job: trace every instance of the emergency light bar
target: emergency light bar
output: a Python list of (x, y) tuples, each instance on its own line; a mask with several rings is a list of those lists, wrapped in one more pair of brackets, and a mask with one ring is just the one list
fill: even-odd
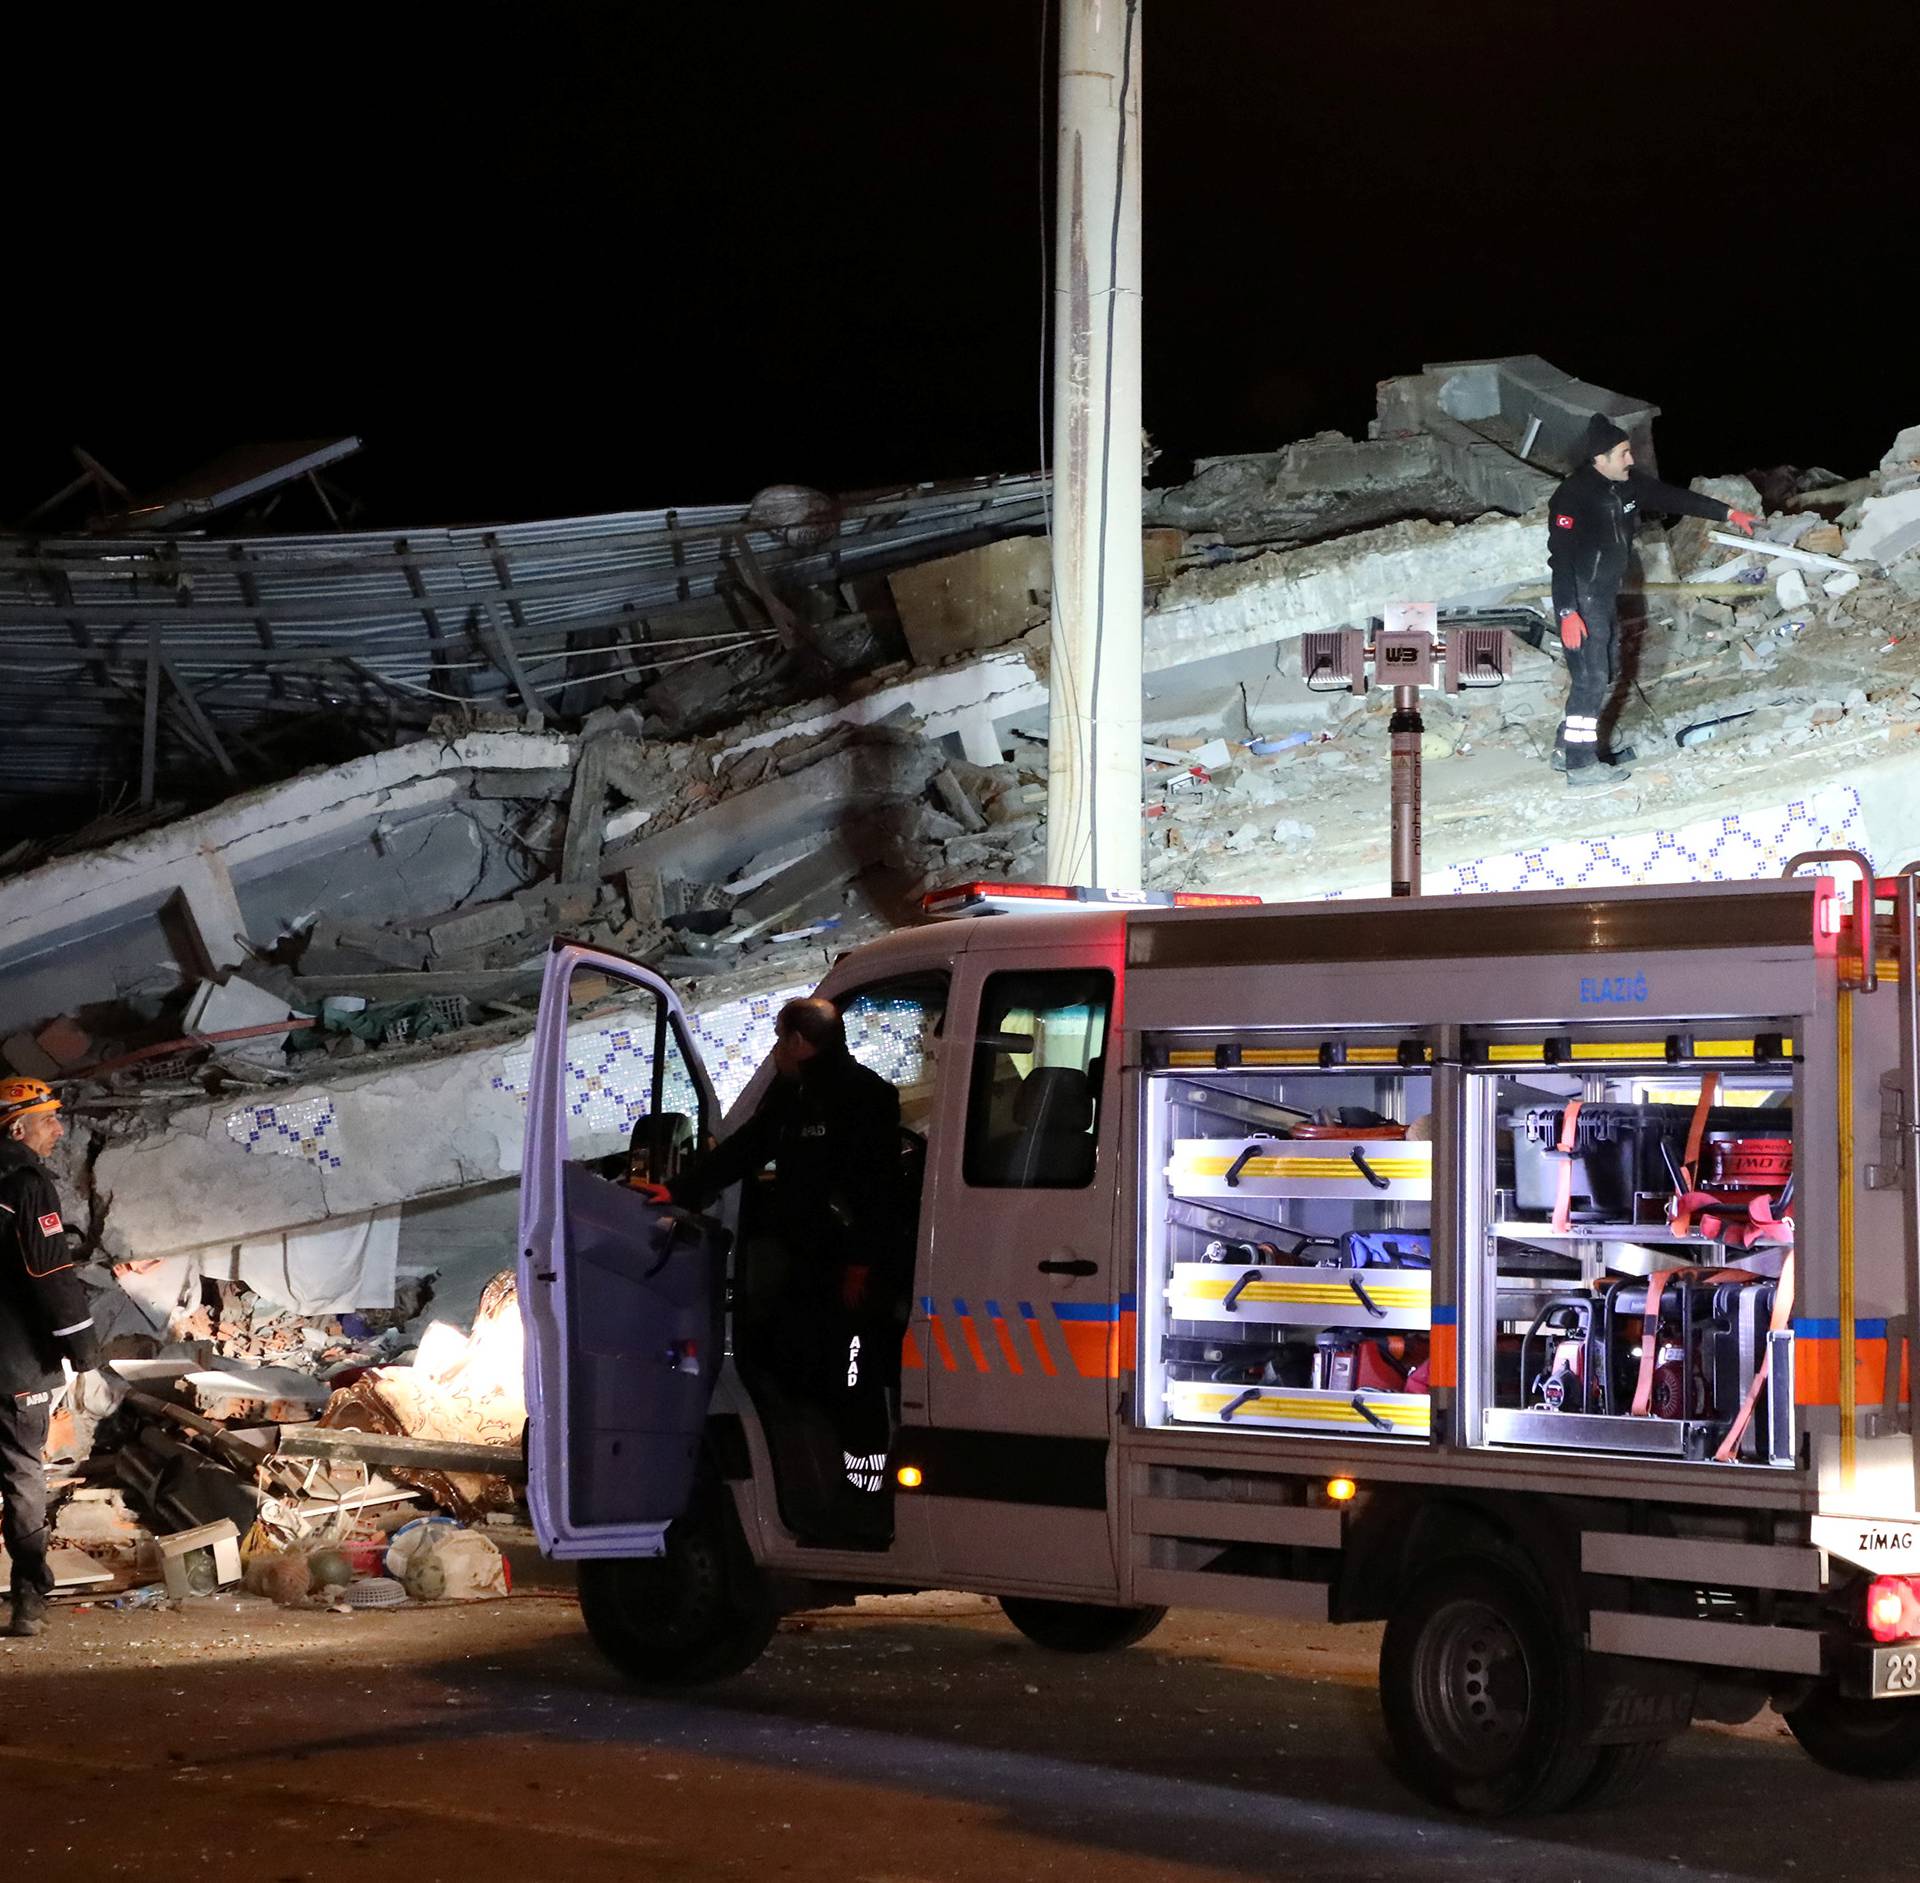
[(975, 882), (927, 893), (921, 900), (924, 914), (938, 918), (997, 913), (1069, 912), (1092, 908), (1167, 907), (1185, 908), (1257, 906), (1264, 900), (1261, 896), (1161, 890), (1119, 891), (1080, 886)]

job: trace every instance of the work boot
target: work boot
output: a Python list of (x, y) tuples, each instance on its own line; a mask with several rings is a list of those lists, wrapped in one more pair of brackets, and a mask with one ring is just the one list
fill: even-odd
[(1631, 745), (1622, 745), (1600, 752), (1599, 757), (1601, 765), (1615, 767), (1630, 765), (1637, 757), (1637, 749)]
[(7, 1633), (14, 1638), (31, 1638), (43, 1632), (49, 1608), (47, 1597), (35, 1591), (16, 1591), (12, 1597), (12, 1614)]
[(1556, 739), (1550, 758), (1550, 769), (1557, 774), (1565, 774), (1568, 769), (1565, 744), (1563, 739)]
[(1625, 763), (1596, 761), (1580, 767), (1569, 769), (1566, 775), (1566, 783), (1569, 788), (1580, 789), (1605, 788), (1622, 782), (1633, 775)]

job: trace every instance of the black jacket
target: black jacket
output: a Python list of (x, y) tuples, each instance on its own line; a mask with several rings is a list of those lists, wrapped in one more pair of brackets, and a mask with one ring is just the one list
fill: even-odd
[(668, 1187), (675, 1203), (701, 1208), (731, 1185), (775, 1162), (771, 1228), (820, 1278), (850, 1264), (890, 1270), (912, 1256), (904, 1193), (899, 1099), (895, 1087), (845, 1054), (810, 1059), (796, 1080), (775, 1079), (746, 1123), (676, 1177)]
[(23, 1395), (47, 1391), (61, 1385), (63, 1356), (80, 1372), (100, 1365), (100, 1351), (92, 1320), (90, 1299), (74, 1265), (73, 1236), (63, 1221), (57, 1190), (42, 1161), (15, 1138), (0, 1139), (0, 1394)]
[(1556, 616), (1611, 604), (1624, 581), (1640, 516), (1648, 511), (1726, 521), (1731, 511), (1725, 502), (1666, 484), (1634, 468), (1624, 482), (1611, 481), (1588, 463), (1563, 481), (1552, 494), (1549, 516), (1549, 556), (1552, 572), (1552, 598)]

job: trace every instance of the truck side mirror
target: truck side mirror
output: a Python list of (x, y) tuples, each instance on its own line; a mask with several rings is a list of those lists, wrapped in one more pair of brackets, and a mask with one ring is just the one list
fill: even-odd
[(693, 1148), (694, 1136), (693, 1121), (684, 1113), (665, 1112), (636, 1117), (632, 1127), (628, 1152), (629, 1179), (658, 1184), (670, 1183)]

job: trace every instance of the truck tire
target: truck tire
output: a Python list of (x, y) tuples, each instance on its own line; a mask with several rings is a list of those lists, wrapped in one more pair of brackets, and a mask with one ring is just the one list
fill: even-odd
[(1655, 1762), (1668, 1743), (1666, 1739), (1658, 1739), (1597, 1747), (1593, 1770), (1568, 1801), (1569, 1809), (1586, 1809), (1615, 1801), (1634, 1785)]
[(682, 1686), (718, 1680), (741, 1672), (757, 1659), (771, 1639), (778, 1617), (766, 1580), (747, 1558), (734, 1515), (723, 1494), (698, 1495), (691, 1510), (669, 1527), (663, 1556), (593, 1560), (580, 1564), (579, 1593), (583, 1617), (594, 1644), (620, 1672), (641, 1685)]
[(1148, 1636), (1168, 1613), (1164, 1607), (1111, 1607), (1040, 1599), (1003, 1596), (997, 1599), (1006, 1616), (1020, 1632), (1042, 1647), (1062, 1653), (1095, 1653), (1125, 1648)]
[(1920, 1772), (1920, 1702), (1907, 1700), (1879, 1701), (1843, 1695), (1825, 1685), (1785, 1716), (1787, 1725), (1804, 1750), (1820, 1765), (1851, 1776), (1875, 1779), (1898, 1779)]
[(1503, 1556), (1477, 1555), (1438, 1562), (1422, 1572), (1387, 1624), (1380, 1659), (1380, 1695), (1399, 1775), (1419, 1795), (1448, 1809), (1488, 1816), (1550, 1812), (1564, 1807), (1595, 1774), (1600, 1755), (1582, 1739), (1584, 1651), (1562, 1626), (1523, 1566)]

